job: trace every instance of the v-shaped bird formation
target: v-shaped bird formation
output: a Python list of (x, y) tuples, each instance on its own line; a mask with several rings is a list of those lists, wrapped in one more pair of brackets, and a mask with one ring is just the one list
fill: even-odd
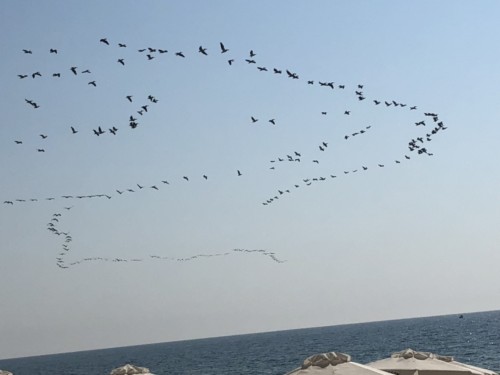
[[(267, 66), (258, 62), (258, 54), (251, 48), (246, 56), (231, 55), (231, 47), (220, 42), (212, 46), (200, 45), (197, 49), (171, 51), (165, 48), (140, 46), (133, 49), (145, 64), (169, 58), (184, 61), (191, 59), (208, 59), (214, 55), (223, 55), (226, 69), (233, 69), (238, 65), (247, 65), (257, 74), (266, 74), (271, 77), (301, 82), (307, 90), (315, 87), (355, 98), (356, 104), (370, 107), (372, 111), (385, 111), (390, 110), (407, 111), (413, 115), (406, 126), (423, 131), (420, 136), (409, 136), (405, 146), (407, 152), (395, 156), (390, 160), (368, 160), (352, 168), (332, 167), (328, 173), (315, 174), (315, 167), (323, 164), (323, 156), (338, 144), (352, 142), (361, 137), (369, 137), (378, 124), (365, 124), (337, 139), (322, 139), (306, 149), (290, 149), (289, 153), (269, 155), (269, 164), (262, 166), (262, 170), (278, 171), (281, 166), (308, 166), (309, 174), (289, 185), (279, 186), (260, 202), (255, 202), (264, 206), (275, 204), (286, 196), (290, 197), (298, 189), (375, 169), (397, 166), (416, 157), (429, 157), (434, 155), (429, 146), (433, 138), (448, 129), (436, 112), (420, 112), (418, 106), (388, 98), (371, 97), (365, 91), (364, 84), (357, 84), (352, 87), (344, 83), (339, 84), (329, 80), (314, 79), (285, 66)], [(138, 177), (135, 186), (110, 186), (108, 191), (97, 194), (69, 194), (49, 196), (9, 197), (3, 200), (4, 205), (12, 205), (34, 203), (41, 201), (79, 201), (89, 199), (131, 197), (143, 191), (154, 191), (160, 194), (174, 184), (206, 183), (212, 178), (208, 172), (201, 169), (197, 174), (188, 173), (172, 176), (158, 176), (158, 180), (145, 182)], [(119, 100), (128, 105), (128, 111), (121, 114), (122, 122), (108, 125), (101, 124), (85, 125), (69, 124), (64, 134), (68, 137), (79, 137), (86, 133), (95, 137), (119, 137), (122, 132), (137, 132), (147, 123), (149, 114), (162, 105), (162, 99), (154, 93), (143, 95), (133, 92), (123, 92)], [(78, 260), (66, 261), (73, 239), (69, 231), (59, 230), (60, 213), (55, 213), (47, 225), (47, 229), (62, 239), (61, 250), (56, 258), (57, 267), (64, 268), (91, 261), (128, 262), (139, 262), (148, 259), (178, 261), (189, 261), (209, 257), (218, 257), (238, 253), (253, 253), (263, 255), (278, 263), (283, 263), (274, 252), (263, 250), (233, 249), (225, 253), (200, 254), (182, 258), (151, 254), (147, 257), (131, 258), (82, 257)], [(63, 69), (35, 68), (30, 71), (13, 72), (18, 78), (19, 84), (27, 86), (38, 80), (44, 80), (48, 86), (52, 80), (73, 80), (75, 85), (84, 85), (91, 91), (88, 95), (94, 95), (104, 83), (92, 73), (93, 67), (74, 64)], [(16, 151), (25, 150), (40, 153), (42, 157), (52, 151), (47, 142), (56, 130), (44, 130), (29, 137), (12, 139)], [(104, 37), (95, 42), (97, 48), (109, 48), (114, 52), (116, 69), (128, 69), (128, 58), (122, 52), (133, 47), (122, 41), (112, 41)], [(248, 113), (248, 123), (240, 125), (249, 127), (262, 126), (277, 127), (285, 125), (278, 114)], [(348, 119), (355, 115), (358, 107), (328, 109), (319, 113), (311, 111), (311, 119), (336, 114)], [(51, 54), (55, 59), (63, 52), (54, 47), (46, 51), (31, 49), (20, 49), (21, 58), (36, 59), (38, 55)], [(24, 98), (26, 111), (43, 111), (46, 105), (43, 97), (30, 97)], [(240, 177), (246, 174), (246, 169), (242, 166), (234, 170), (228, 170), (223, 173), (227, 179)], [(65, 206), (69, 212), (74, 206)], [(418, 113), (418, 121), (413, 120)]]

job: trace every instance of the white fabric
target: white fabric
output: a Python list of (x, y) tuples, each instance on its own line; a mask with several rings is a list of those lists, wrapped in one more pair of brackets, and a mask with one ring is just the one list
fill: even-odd
[(394, 353), (391, 357), (366, 364), (373, 367), (398, 375), (484, 375), (484, 374), (469, 367), (457, 365), (453, 363), (453, 357), (438, 356), (428, 352), (419, 352), (408, 349), (401, 352)]
[(123, 366), (115, 369), (111, 371), (110, 375), (133, 375), (140, 374), (149, 375), (153, 375), (148, 368), (142, 367), (137, 366), (129, 364), (127, 364)]
[(305, 359), (301, 367), (290, 372), (286, 375), (329, 375), (333, 374), (338, 375), (392, 375), (383, 371), (354, 362), (350, 362), (351, 358), (348, 354), (331, 352), (329, 353), (316, 354)]

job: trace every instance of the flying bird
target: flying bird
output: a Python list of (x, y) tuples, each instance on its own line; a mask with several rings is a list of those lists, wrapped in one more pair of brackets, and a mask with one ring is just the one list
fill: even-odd
[(74, 73), (72, 74), (77, 75), (77, 69), (76, 71), (77, 67), (71, 67), (71, 69), (70, 70)]
[(102, 38), (101, 37), (100, 42), (105, 44), (108, 45), (109, 45), (109, 43), (106, 38)]
[(73, 126), (69, 127), (71, 128), (72, 134), (75, 134), (79, 132), (73, 127)]
[(199, 46), (198, 52), (206, 56), (207, 56), (207, 52), (205, 51), (208, 49), (201, 47), (203, 46)]
[(124, 60), (123, 58), (119, 59), (116, 61), (124, 66), (125, 65)]
[(185, 58), (185, 55), (181, 52), (176, 52), (175, 55), (180, 57)]
[[(127, 95), (126, 97), (128, 101), (129, 99), (129, 102), (132, 102), (132, 97), (134, 96), (131, 95)], [(131, 121), (133, 121), (132, 117), (131, 116)]]
[(221, 53), (225, 53), (229, 51), (229, 49), (225, 48), (224, 44), (221, 42), (220, 43)]

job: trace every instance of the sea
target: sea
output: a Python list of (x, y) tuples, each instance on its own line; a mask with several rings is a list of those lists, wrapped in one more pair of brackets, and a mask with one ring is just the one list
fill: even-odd
[(284, 374), (300, 366), (304, 359), (312, 354), (334, 351), (350, 354), (354, 362), (364, 363), (388, 357), (391, 353), (409, 348), (445, 355), (453, 355), (455, 360), (500, 372), (500, 311), (485, 312), (362, 323), (231, 336), (154, 344), (12, 359), (0, 360), (0, 369), (11, 371), (15, 375), (108, 375), (112, 369), (128, 363), (147, 367), (156, 375), (189, 374), (234, 374)]

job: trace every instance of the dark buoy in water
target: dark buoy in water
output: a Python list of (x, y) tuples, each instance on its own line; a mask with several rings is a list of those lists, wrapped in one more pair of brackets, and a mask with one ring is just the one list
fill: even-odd
[(459, 319), (463, 319), (464, 316), (461, 314), (459, 315)]

